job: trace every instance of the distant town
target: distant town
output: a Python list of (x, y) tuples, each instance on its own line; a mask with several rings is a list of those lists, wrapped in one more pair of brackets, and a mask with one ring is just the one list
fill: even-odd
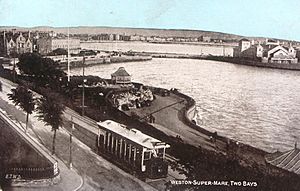
[[(291, 46), (296, 50), (300, 48), (300, 42), (263, 38), (245, 38), (241, 36), (233, 35), (216, 34), (212, 33), (211, 35), (200, 35), (203, 33), (196, 34), (193, 32), (189, 37), (187, 32), (187, 34), (180, 36), (173, 36), (176, 35), (180, 35), (180, 33), (167, 33), (159, 32), (162, 36), (154, 35), (155, 31), (148, 35), (142, 34), (130, 34), (122, 33), (119, 28), (118, 33), (89, 33), (91, 34), (83, 33), (75, 33), (73, 32), (69, 34), (69, 41), (67, 30), (65, 32), (45, 31), (45, 29), (40, 31), (36, 30), (12, 29), (3, 29), (0, 33), (0, 56), (9, 57), (14, 57), (14, 54), (21, 54), (27, 52), (37, 52), (43, 55), (46, 55), (57, 49), (69, 49), (69, 54), (78, 54), (81, 49), (80, 42), (134, 42), (163, 43), (186, 43), (218, 45), (224, 46), (228, 45), (233, 47), (240, 46), (239, 41), (242, 39), (248, 39), (251, 45), (261, 45), (265, 44), (266, 46), (273, 45)], [(242, 52), (248, 47), (244, 46), (241, 50)], [(240, 54), (235, 54), (235, 56), (243, 56)], [(136, 32), (134, 30), (130, 33)], [(208, 32), (203, 34), (209, 34)]]
[[(257, 187), (261, 190), (299, 190), (300, 152), (296, 141), (290, 150), (270, 152), (251, 144), (220, 133), (219, 129), (205, 128), (199, 125), (200, 117), (198, 105), (191, 95), (181, 93), (180, 83), (186, 84), (186, 92), (192, 92), (195, 83), (213, 86), (226, 77), (239, 85), (228, 90), (230, 99), (223, 98), (215, 89), (203, 86), (195, 96), (207, 91), (215, 94), (212, 100), (222, 99), (223, 114), (208, 120), (213, 121), (220, 116), (226, 115), (228, 102), (239, 105), (229, 106), (229, 110), (242, 104), (241, 109), (230, 113), (238, 121), (249, 116), (237, 114), (247, 112), (249, 104), (255, 114), (253, 118), (258, 118), (259, 111), (252, 98), (243, 102), (244, 95), (235, 98), (233, 90), (239, 89), (244, 76), (252, 69), (251, 74), (262, 71), (253, 67), (235, 67), (235, 64), (293, 70), (300, 70), (300, 42), (266, 38), (254, 38), (215, 32), (133, 29), (119, 29), (111, 32), (96, 31), (91, 29), (89, 33), (81, 31), (77, 28), (62, 28), (55, 30), (39, 30), (33, 29), (7, 28), (0, 31), (0, 122), (1, 126), (0, 137), (1, 152), (0, 157), (0, 188), (25, 187), (43, 188), (45, 190), (121, 190), (199, 190), (200, 188), (230, 186), (234, 190), (238, 187)], [(165, 76), (169, 82), (181, 78), (181, 72), (185, 78), (172, 85), (169, 89), (136, 82), (132, 77), (138, 73), (148, 76), (161, 73), (163, 77), (172, 66), (188, 63), (177, 70), (171, 71), (176, 77)], [(217, 74), (213, 82), (205, 82), (210, 74)], [(97, 66), (86, 69), (85, 66), (119, 63), (115, 65)], [(127, 67), (141, 67), (132, 74)], [(122, 66), (126, 62), (139, 62), (131, 65)], [(226, 73), (221, 75), (221, 67), (225, 67)], [(105, 72), (110, 78), (104, 76), (96, 70)], [(261, 130), (264, 125), (259, 125), (259, 135), (263, 134)], [(244, 124), (230, 121), (244, 128)], [(216, 103), (222, 102), (212, 102), (213, 107), (219, 107)], [(77, 73), (69, 69), (78, 67)], [(160, 66), (165, 66), (165, 71), (161, 71)], [(189, 68), (184, 75), (183, 68)], [(150, 67), (157, 69), (149, 72)], [(252, 81), (255, 87), (259, 83)], [(215, 67), (219, 70), (211, 72)], [(157, 81), (163, 81), (161, 76)], [(237, 77), (231, 78), (234, 73)], [(247, 80), (253, 78), (252, 74)], [(249, 89), (254, 92), (259, 90)]]

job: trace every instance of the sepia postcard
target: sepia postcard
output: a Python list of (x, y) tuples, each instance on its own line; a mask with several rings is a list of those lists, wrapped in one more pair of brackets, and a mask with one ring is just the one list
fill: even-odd
[(123, 0), (88, 0), (84, 1), (74, 0), (0, 0), (0, 191), (101, 191), (291, 191), (300, 191), (300, 121), (300, 1), (294, 0), (281, 1), (277, 0), (230, 0), (226, 1), (214, 0)]

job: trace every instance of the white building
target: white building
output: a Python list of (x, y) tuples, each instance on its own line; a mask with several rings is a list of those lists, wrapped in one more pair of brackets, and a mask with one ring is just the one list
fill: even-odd
[(260, 44), (253, 44), (247, 39), (241, 39), (239, 42), (239, 46), (234, 49), (234, 57), (238, 57), (250, 59), (255, 60), (259, 60), (265, 63), (296, 63), (298, 62), (298, 58), (296, 58), (297, 52), (295, 48), (290, 45), (289, 47), (283, 46), (277, 41), (273, 41), (267, 40), (264, 45)]
[(80, 44), (80, 40), (78, 39), (71, 39), (70, 37), (69, 41), (67, 38), (39, 38), (37, 41), (38, 52), (41, 54), (45, 55), (49, 53), (58, 48), (67, 50), (68, 48), (68, 43), (69, 45), (69, 53), (71, 54), (75, 54), (79, 53), (81, 49)]

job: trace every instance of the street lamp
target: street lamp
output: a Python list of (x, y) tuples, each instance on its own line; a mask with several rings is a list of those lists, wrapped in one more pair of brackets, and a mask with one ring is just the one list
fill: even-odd
[(16, 64), (15, 60), (17, 56), (17, 54), (16, 50), (13, 50), (10, 54), (10, 55), (8, 56), (13, 57), (13, 72), (12, 70), (13, 74), (13, 82), (16, 82)]
[(70, 153), (70, 154), (69, 158), (70, 156), (69, 161), (69, 168), (72, 169), (72, 140), (74, 127), (73, 116), (71, 116), (71, 121), (72, 125), (71, 123), (70, 139), (70, 147), (69, 145), (70, 149), (69, 147)]
[(69, 40), (70, 42), (69, 37), (69, 26), (68, 28), (68, 38), (66, 39), (68, 39), (67, 43), (68, 41), (67, 46), (67, 62), (68, 76), (68, 82), (70, 82), (70, 62), (69, 58), (70, 54), (69, 51), (70, 53)]
[(85, 76), (85, 58), (83, 55), (83, 62), (82, 60), (83, 69), (83, 73), (82, 88), (82, 116), (84, 116), (85, 110), (84, 112), (85, 102), (85, 81), (86, 83)]

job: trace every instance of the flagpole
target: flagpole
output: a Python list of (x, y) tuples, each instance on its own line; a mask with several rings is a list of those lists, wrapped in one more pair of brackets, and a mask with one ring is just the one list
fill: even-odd
[(67, 53), (67, 60), (68, 74), (68, 82), (70, 82), (70, 67), (69, 54), (70, 56), (69, 51), (69, 26), (68, 28), (68, 39), (67, 50), (68, 48)]

